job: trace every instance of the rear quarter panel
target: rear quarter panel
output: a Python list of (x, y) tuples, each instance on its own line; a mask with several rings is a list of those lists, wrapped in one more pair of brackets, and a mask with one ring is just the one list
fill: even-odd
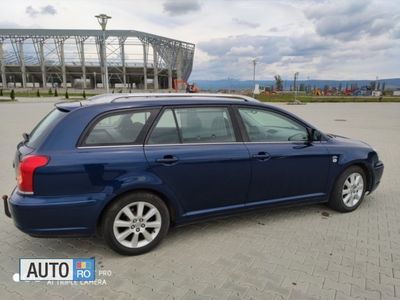
[(104, 112), (109, 112), (110, 108), (98, 105), (90, 107), (84, 107), (71, 112), (54, 128), (45, 141), (36, 152), (50, 157), (50, 161), (46, 167), (38, 169), (35, 173), (35, 194), (41, 197), (85, 196), (87, 200), (96, 199), (96, 210), (92, 214), (99, 215), (104, 207), (115, 197), (128, 191), (142, 189), (153, 191), (164, 196), (177, 214), (181, 214), (181, 207), (174, 194), (164, 183), (149, 170), (149, 166), (145, 157), (142, 145), (117, 147), (78, 147), (77, 143), (85, 129), (95, 117)]

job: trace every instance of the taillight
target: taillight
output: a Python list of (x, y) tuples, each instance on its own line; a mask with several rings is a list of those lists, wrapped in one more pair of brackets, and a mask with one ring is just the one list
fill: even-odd
[(17, 177), (17, 181), (18, 187), (20, 192), (27, 193), (33, 193), (33, 179), (35, 170), (40, 167), (44, 166), (48, 163), (49, 159), (47, 156), (33, 155), (28, 155), (22, 159), (19, 165)]

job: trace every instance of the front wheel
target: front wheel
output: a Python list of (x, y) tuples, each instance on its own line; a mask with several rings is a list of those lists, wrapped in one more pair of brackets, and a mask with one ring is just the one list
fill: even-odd
[(168, 231), (169, 227), (169, 212), (164, 202), (158, 197), (152, 194), (143, 192), (137, 192), (123, 196), (114, 202), (107, 210), (104, 216), (103, 225), (103, 233), (105, 240), (110, 247), (117, 252), (124, 255), (137, 255), (142, 254), (151, 250), (161, 241)]
[(329, 200), (329, 206), (334, 209), (341, 212), (349, 212), (355, 210), (361, 203), (365, 195), (366, 187), (366, 178), (365, 173), (363, 169), (357, 166), (352, 166), (347, 169), (341, 174), (336, 182)]

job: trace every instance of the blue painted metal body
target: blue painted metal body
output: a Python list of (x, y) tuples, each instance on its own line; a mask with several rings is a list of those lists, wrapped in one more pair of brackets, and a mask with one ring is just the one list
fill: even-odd
[[(138, 145), (112, 147), (78, 147), (78, 140), (92, 120), (102, 113), (119, 110), (149, 107), (159, 110), (166, 106), (197, 105), (222, 105), (235, 109), (236, 105), (269, 109), (294, 119), (310, 128), (314, 127), (291, 114), (278, 108), (259, 103), (217, 99), (206, 101), (194, 98), (186, 100), (150, 100), (82, 105), (78, 102), (59, 105), (59, 109), (69, 112), (44, 136), (38, 148), (32, 149), (22, 144), (17, 152), (16, 163), (27, 153), (50, 156), (48, 165), (37, 170), (34, 179), (35, 195), (23, 195), (15, 188), (9, 200), (10, 210), (16, 226), (24, 232), (34, 235), (91, 235), (95, 233), (99, 220), (108, 204), (122, 194), (134, 190), (148, 190), (160, 195), (170, 209), (173, 223), (180, 224), (211, 216), (225, 215), (241, 211), (270, 205), (326, 201), (337, 177), (349, 165), (358, 164), (366, 170), (368, 177), (368, 189), (371, 193), (379, 183), (384, 168), (374, 150), (364, 143), (336, 136), (324, 135), (321, 141), (306, 143), (247, 143), (244, 139), (235, 143), (215, 144)], [(175, 164), (165, 165), (155, 160), (166, 155), (173, 155), (179, 159)], [(261, 159), (256, 155), (263, 152), (269, 153), (268, 159)], [(338, 162), (332, 162), (335, 155)]]

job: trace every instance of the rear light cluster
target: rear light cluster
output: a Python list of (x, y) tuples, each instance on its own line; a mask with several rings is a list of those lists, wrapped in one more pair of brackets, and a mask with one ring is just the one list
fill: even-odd
[(28, 193), (30, 194), (34, 192), (33, 181), (35, 171), (37, 168), (45, 166), (49, 162), (49, 158), (47, 156), (35, 155), (28, 155), (23, 158), (20, 162), (17, 175), (17, 182), (19, 191), (23, 193)]

